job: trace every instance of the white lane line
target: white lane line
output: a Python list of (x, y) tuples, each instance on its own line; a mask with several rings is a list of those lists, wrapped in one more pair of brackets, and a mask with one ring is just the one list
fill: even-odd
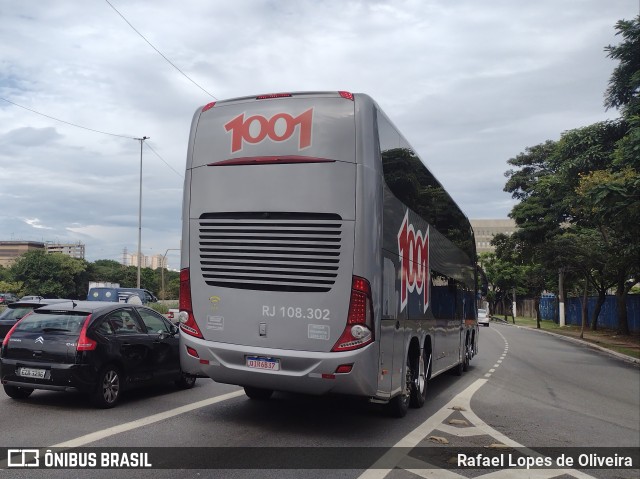
[[(419, 426), (398, 442), (394, 446), (390, 451), (384, 454), (379, 463), (396, 465), (406, 457), (406, 453), (402, 448), (413, 448), (423, 440), (428, 434), (439, 426), (452, 413), (451, 409), (454, 405), (458, 405), (462, 402), (469, 403), (472, 396), (479, 388), (487, 382), (487, 379), (478, 379), (466, 389), (456, 396), (448, 403), (430, 417)], [(376, 463), (369, 469), (363, 472), (358, 479), (382, 479), (390, 473), (392, 469), (380, 469), (376, 468)]]
[(189, 412), (204, 407), (218, 403), (244, 395), (244, 391), (240, 390), (193, 403), (160, 413), (98, 431), (67, 441), (50, 446), (49, 447), (71, 448), (83, 446), (87, 444), (101, 440), (107, 437), (122, 433)]

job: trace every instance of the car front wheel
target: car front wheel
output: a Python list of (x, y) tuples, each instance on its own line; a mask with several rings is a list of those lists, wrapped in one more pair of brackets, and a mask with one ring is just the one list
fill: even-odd
[(112, 366), (108, 366), (100, 371), (98, 385), (97, 386), (93, 396), (93, 401), (96, 406), (102, 408), (111, 408), (116, 405), (119, 399), (121, 390), (121, 377), (118, 369)]

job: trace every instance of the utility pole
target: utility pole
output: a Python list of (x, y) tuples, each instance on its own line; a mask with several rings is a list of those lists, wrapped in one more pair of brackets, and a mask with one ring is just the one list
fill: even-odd
[(140, 138), (136, 138), (137, 141), (140, 141), (140, 167), (139, 190), (139, 210), (138, 233), (138, 239), (137, 262), (137, 288), (141, 288), (141, 236), (142, 214), (142, 167), (143, 143), (146, 139), (150, 139), (146, 135)]

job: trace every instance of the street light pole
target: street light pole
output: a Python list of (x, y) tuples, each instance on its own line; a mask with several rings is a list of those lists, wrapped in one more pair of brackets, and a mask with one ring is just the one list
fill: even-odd
[(150, 139), (146, 135), (141, 138), (136, 138), (136, 140), (140, 141), (140, 167), (139, 190), (139, 201), (138, 236), (137, 265), (137, 288), (139, 289), (141, 286), (141, 236), (142, 214), (142, 163), (143, 147), (143, 143), (146, 139)]

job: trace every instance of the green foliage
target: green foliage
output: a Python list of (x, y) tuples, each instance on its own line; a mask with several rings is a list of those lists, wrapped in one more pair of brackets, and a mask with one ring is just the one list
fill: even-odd
[(81, 297), (83, 293), (82, 285), (88, 282), (87, 267), (86, 261), (69, 257), (60, 253), (48, 254), (41, 250), (34, 250), (23, 254), (10, 269), (14, 281), (23, 282), (23, 293), (48, 297), (56, 297), (77, 299)]
[(24, 296), (24, 291), (23, 284), (20, 282), (13, 282), (4, 280), (0, 280), (0, 292), (7, 293), (13, 293), (19, 296)]
[(605, 107), (610, 108), (622, 108), (625, 116), (632, 116), (640, 113), (640, 102), (639, 98), (640, 90), (640, 15), (632, 20), (620, 20), (616, 25), (617, 35), (621, 35), (623, 40), (619, 45), (614, 46), (610, 45), (605, 48), (610, 58), (620, 61), (611, 76), (605, 98)]

